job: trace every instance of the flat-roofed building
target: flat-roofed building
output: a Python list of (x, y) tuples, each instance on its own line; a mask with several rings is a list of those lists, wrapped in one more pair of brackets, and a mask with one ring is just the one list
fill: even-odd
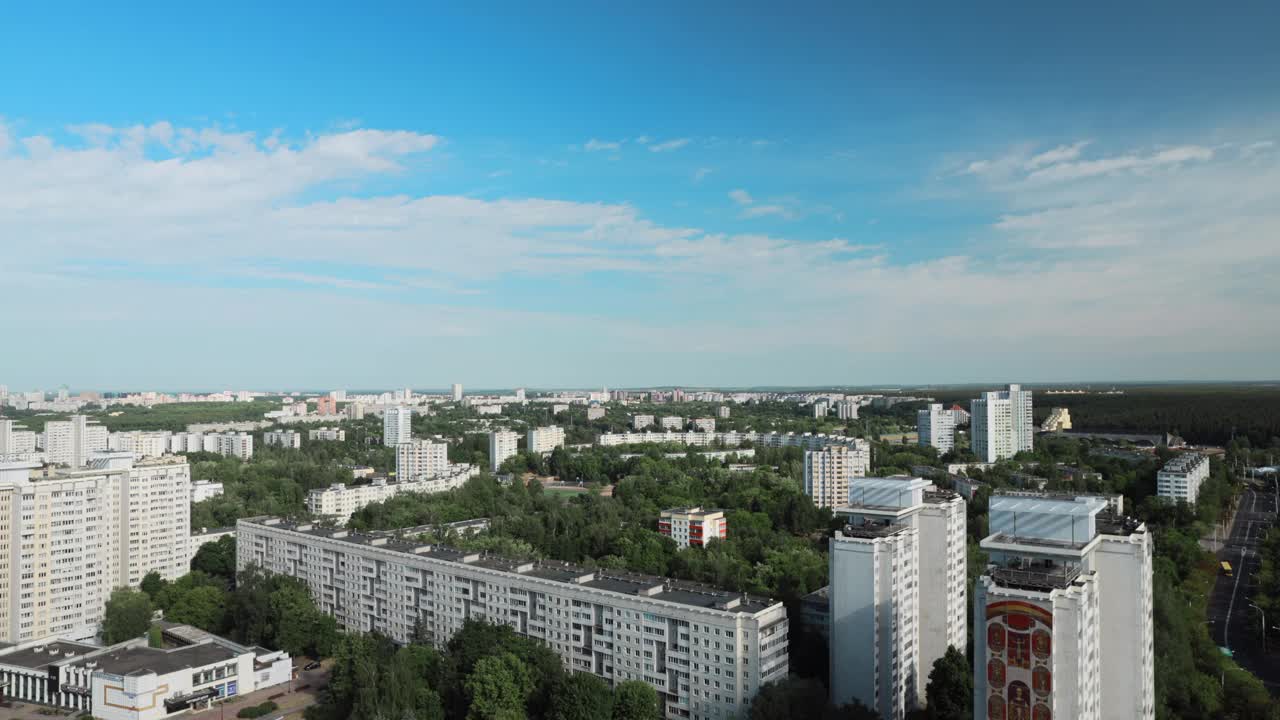
[(843, 445), (831, 445), (819, 450), (810, 450), (805, 453), (804, 478), (804, 490), (817, 507), (832, 508), (847, 504), (849, 497), (850, 483), (852, 479), (865, 476), (870, 464), (869, 453), (862, 453), (858, 449)]
[(291, 430), (280, 430), (276, 431), (266, 431), (263, 435), (263, 441), (265, 446), (270, 447), (274, 446), (287, 448), (300, 449), (302, 436), (300, 432)]
[(563, 428), (556, 426), (533, 427), (527, 431), (526, 444), (526, 450), (531, 453), (537, 453), (544, 454), (552, 452), (555, 448), (565, 446), (565, 434)]
[(1184, 453), (1169, 459), (1157, 474), (1157, 496), (1172, 501), (1182, 501), (1192, 505), (1197, 502), (1199, 490), (1204, 481), (1208, 479), (1210, 468), (1210, 462), (1207, 456), (1197, 453)]
[(518, 433), (508, 430), (496, 430), (489, 433), (489, 456), (491, 472), (498, 472), (503, 462), (507, 459), (516, 455), (518, 451)]
[(1155, 716), (1152, 602), (1152, 539), (1142, 522), (1105, 513), (1106, 499), (1094, 497), (1059, 498), (992, 495), (990, 502), (990, 535), (980, 543), (991, 563), (974, 587), (974, 717), (1042, 717), (1087, 720), (1149, 720)]
[(760, 686), (788, 676), (787, 612), (780, 601), (659, 577), (583, 567), (557, 561), (517, 561), (485, 554), (267, 518), (252, 518), (237, 522), (237, 568), (259, 566), (270, 572), (299, 578), (309, 586), (317, 605), (350, 631), (379, 632), (400, 643), (422, 636), (440, 648), (470, 619), (502, 624), (547, 644), (570, 671), (591, 673), (612, 684), (632, 679), (655, 687), (666, 718), (734, 718), (744, 716)]
[(670, 508), (660, 512), (658, 527), (660, 533), (673, 539), (681, 549), (692, 546), (703, 547), (712, 540), (722, 540), (727, 537), (728, 526), (724, 511), (716, 509), (706, 509), (699, 507)]

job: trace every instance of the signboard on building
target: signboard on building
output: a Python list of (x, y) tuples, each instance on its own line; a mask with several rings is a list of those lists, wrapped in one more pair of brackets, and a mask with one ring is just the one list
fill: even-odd
[(1053, 616), (1051, 610), (1027, 601), (1002, 601), (986, 607), (986, 631), (987, 646), (986, 669), (989, 692), (987, 703), (987, 720), (1052, 720), (1052, 686)]

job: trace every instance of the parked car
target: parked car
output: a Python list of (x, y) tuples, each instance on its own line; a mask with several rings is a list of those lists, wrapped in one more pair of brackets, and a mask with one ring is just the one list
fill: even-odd
[(313, 661), (304, 665), (303, 669), (308, 671), (316, 669), (321, 667), (321, 663), (317, 661)]

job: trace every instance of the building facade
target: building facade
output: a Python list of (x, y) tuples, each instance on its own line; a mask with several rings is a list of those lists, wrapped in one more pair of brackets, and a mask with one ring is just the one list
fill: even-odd
[(86, 464), (91, 453), (109, 449), (109, 431), (103, 426), (89, 422), (85, 415), (72, 415), (66, 420), (46, 422), (44, 433), (44, 449), (47, 461), (53, 464), (60, 464), (75, 468)]
[(992, 496), (990, 506), (990, 535), (980, 543), (991, 562), (974, 587), (974, 717), (1075, 718), (1081, 720), (1149, 720), (1154, 717), (1154, 680), (1152, 594), (1152, 541), (1146, 527), (1137, 521), (1104, 513), (1106, 501), (1096, 497), (1059, 498)]
[(711, 433), (715, 432), (716, 422), (714, 418), (697, 418), (692, 421), (692, 429), (696, 432), (702, 432)]
[(26, 459), (37, 451), (37, 434), (33, 431), (17, 426), (13, 420), (0, 418), (0, 460), (11, 458), (17, 460)]
[(450, 465), (444, 473), (429, 477), (423, 476), (401, 481), (390, 481), (384, 477), (375, 478), (371, 483), (355, 485), (334, 484), (327, 488), (310, 490), (305, 500), (307, 511), (313, 515), (344, 523), (358, 510), (368, 505), (384, 501), (399, 494), (411, 492), (425, 494), (443, 492), (460, 487), (469, 479), (478, 475), (480, 469), (473, 465)]
[(704, 509), (699, 507), (674, 508), (661, 511), (658, 524), (659, 533), (672, 538), (681, 549), (692, 546), (703, 547), (712, 540), (722, 540), (727, 537), (728, 525), (723, 511), (716, 509)]
[(435, 477), (445, 474), (449, 467), (447, 455), (448, 447), (446, 443), (417, 439), (416, 438), (396, 446), (397, 472), (397, 479), (402, 482), (423, 478)]
[(287, 448), (300, 449), (302, 436), (300, 432), (291, 430), (279, 430), (275, 431), (267, 431), (263, 433), (263, 439), (264, 445), (270, 447), (274, 446)]
[(760, 685), (786, 677), (788, 668), (787, 615), (782, 603), (659, 577), (584, 568), (557, 561), (517, 561), (381, 536), (331, 530), (267, 517), (238, 521), (237, 568), (253, 566), (306, 581), (319, 608), (333, 615), (348, 631), (379, 631), (401, 644), (420, 633), (441, 647), (471, 618), (510, 626), (520, 634), (543, 641), (559, 655), (568, 670), (593, 673), (611, 684), (636, 679), (656, 689), (666, 717), (703, 719), (743, 717)]
[(323, 427), (315, 429), (308, 430), (308, 441), (341, 442), (345, 442), (345, 430), (335, 427)]
[(987, 392), (971, 402), (971, 444), (974, 455), (987, 463), (1013, 457), (1019, 452), (1032, 450), (1034, 425), (1032, 414), (1032, 393), (1015, 384), (1003, 391)]
[(0, 463), (0, 642), (21, 643), (54, 636), (77, 640), (95, 637), (110, 590), (123, 586), (136, 587), (147, 573), (154, 571), (172, 581), (186, 573), (190, 519), (190, 472), (184, 458), (171, 457), (135, 462), (131, 453), (98, 453), (83, 468), (72, 470), (40, 469), (37, 463)]
[(391, 447), (410, 441), (412, 434), (412, 410), (405, 406), (394, 406), (386, 409), (383, 416), (383, 445)]
[(849, 500), (850, 481), (855, 478), (864, 477), (870, 465), (869, 452), (865, 453), (845, 445), (832, 445), (819, 450), (810, 450), (805, 453), (804, 478), (804, 490), (817, 507), (832, 508), (846, 505)]
[(940, 454), (954, 450), (955, 419), (953, 414), (948, 410), (944, 410), (941, 404), (933, 403), (917, 412), (917, 422), (918, 444), (922, 446), (931, 446), (937, 449)]
[(527, 433), (526, 442), (526, 450), (531, 453), (549, 453), (558, 447), (563, 447), (565, 442), (565, 434), (563, 428), (556, 426), (546, 426), (544, 427), (530, 428)]
[(1157, 474), (1157, 496), (1174, 502), (1181, 501), (1191, 504), (1197, 503), (1199, 489), (1204, 481), (1208, 479), (1210, 470), (1210, 462), (1207, 456), (1196, 453), (1184, 453), (1170, 459)]
[[(847, 520), (846, 529), (831, 542), (830, 636), (832, 701), (843, 704), (855, 698), (888, 718), (903, 718), (907, 712), (924, 704), (924, 688), (933, 665), (951, 646), (963, 650), (967, 642), (966, 504), (956, 493), (940, 490), (922, 478), (902, 477), (852, 479), (847, 504), (834, 510)], [(865, 653), (856, 666), (847, 664), (860, 647)]]
[(490, 470), (496, 474), (505, 460), (516, 455), (518, 451), (518, 433), (508, 430), (496, 430), (489, 433), (489, 448)]
[(463, 398), (463, 386), (455, 382), (451, 387), (451, 397), (454, 402), (461, 402)]
[(653, 415), (641, 414), (643, 415), (632, 415), (632, 428), (635, 430), (641, 430), (654, 425), (655, 419)]

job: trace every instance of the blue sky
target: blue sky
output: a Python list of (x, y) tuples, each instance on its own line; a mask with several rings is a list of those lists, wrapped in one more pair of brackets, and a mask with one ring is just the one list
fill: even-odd
[(651, 3), (644, 6), (382, 3), (352, 6), (316, 2), (198, 6), (43, 3), (8, 9), (0, 34), (0, 284), (34, 310), (14, 313), (6, 336), (27, 339), (0, 364), (0, 382), (15, 387), (237, 387), (422, 386), (711, 385), (1274, 378), (1280, 217), (1280, 49), (1272, 36), (1280, 11), (1263, 3), (1222, 10), (1196, 4), (954, 7), (857, 8), (848, 3)]

